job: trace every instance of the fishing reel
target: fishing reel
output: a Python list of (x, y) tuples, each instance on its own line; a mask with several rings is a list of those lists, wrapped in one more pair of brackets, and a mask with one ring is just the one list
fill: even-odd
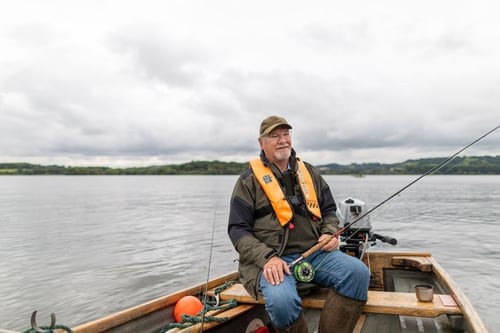
[(308, 282), (312, 281), (315, 275), (315, 271), (313, 265), (308, 262), (304, 261), (298, 263), (293, 266), (293, 274), (297, 281), (302, 282)]

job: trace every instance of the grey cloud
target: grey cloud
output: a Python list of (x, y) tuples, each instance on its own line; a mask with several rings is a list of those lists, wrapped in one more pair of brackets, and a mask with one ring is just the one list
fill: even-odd
[(142, 74), (148, 77), (158, 80), (163, 83), (175, 87), (186, 87), (194, 85), (202, 79), (204, 62), (207, 56), (200, 48), (178, 40), (174, 41), (168, 34), (157, 33), (153, 26), (148, 29), (144, 28), (131, 28), (125, 29), (117, 33), (110, 37), (111, 49), (118, 54), (126, 55), (130, 55)]
[[(270, 114), (283, 114), (294, 126), (293, 139), (299, 153), (306, 152), (312, 156), (337, 154), (376, 161), (380, 152), (389, 151), (428, 153), (448, 152), (477, 136), (499, 121), (497, 106), (500, 102), (495, 43), (481, 44), (480, 32), (473, 22), (446, 24), (416, 6), (420, 12), (406, 20), (397, 9), (393, 18), (384, 11), (359, 16), (357, 8), (342, 8), (329, 17), (321, 10), (306, 6), (318, 20), (302, 20), (303, 14), (283, 18), (284, 31), (263, 25), (245, 25), (256, 21), (235, 22), (229, 19), (230, 26), (204, 26), (207, 22), (214, 23), (214, 17), (200, 16), (191, 28), (188, 14), (177, 21), (174, 12), (148, 24), (136, 24), (140, 19), (124, 16), (116, 24), (111, 12), (103, 16), (107, 21), (84, 30), (66, 21), (66, 31), (55, 24), (31, 24), (15, 27), (0, 35), (8, 40), (1, 45), (0, 61), (9, 65), (0, 67), (0, 156), (22, 156), (71, 157), (92, 160), (97, 156), (143, 161), (151, 158), (182, 161), (201, 158), (218, 159), (222, 157), (243, 161), (258, 153), (257, 135), (259, 122)], [(496, 134), (480, 145), (497, 154), (500, 138)], [(498, 38), (496, 23), (488, 21), (484, 29), (491, 28), (491, 42)], [(85, 40), (71, 39), (73, 30), (83, 35)], [(256, 37), (235, 40), (241, 36)]]

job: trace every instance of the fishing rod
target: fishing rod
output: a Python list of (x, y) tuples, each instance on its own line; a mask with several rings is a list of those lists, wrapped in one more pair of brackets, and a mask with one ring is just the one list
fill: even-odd
[[(500, 125), (498, 125), (472, 142), (462, 148), (442, 162), (429, 170), (414, 180), (397, 191), (393, 194), (346, 225), (340, 229), (334, 234), (329, 237), (324, 239), (322, 242), (318, 243), (303, 253), (295, 260), (288, 264), (289, 268), (293, 268), (295, 274), (296, 269), (294, 267), (305, 259), (319, 250), (332, 240), (332, 238), (337, 237), (346, 230), (366, 216), (414, 184), (424, 177), (438, 170), (448, 163), (459, 154), (478, 142), (498, 129)], [(301, 269), (303, 269), (306, 276), (313, 276), (312, 265), (307, 265)]]
[(209, 282), (210, 273), (212, 261), (212, 257), (214, 242), (215, 235), (216, 219), (216, 211), (214, 211), (213, 223), (212, 228), (211, 240), (209, 256), (209, 260), (206, 280), (205, 289), (203, 301), (203, 305), (201, 323), (200, 333), (203, 333), (203, 328), (205, 320), (205, 315), (207, 311), (206, 305), (207, 303), (208, 288)]

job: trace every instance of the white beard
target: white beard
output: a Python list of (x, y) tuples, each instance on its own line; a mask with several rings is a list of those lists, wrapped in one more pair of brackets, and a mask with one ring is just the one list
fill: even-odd
[(275, 152), (274, 157), (277, 161), (279, 161), (288, 160), (291, 155), (291, 149), (286, 149), (288, 150), (280, 150)]

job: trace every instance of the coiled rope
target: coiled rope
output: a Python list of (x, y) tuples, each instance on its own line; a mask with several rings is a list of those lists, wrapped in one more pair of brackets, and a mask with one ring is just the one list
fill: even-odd
[(180, 322), (170, 323), (166, 325), (161, 329), (160, 333), (164, 333), (171, 329), (176, 328), (186, 328), (199, 323), (210, 322), (224, 322), (230, 319), (227, 317), (223, 317), (207, 316), (206, 313), (210, 311), (219, 310), (225, 310), (236, 307), (238, 305), (236, 300), (232, 299), (225, 301), (218, 301), (218, 294), (232, 285), (237, 281), (228, 281), (214, 290), (216, 300), (205, 300), (203, 310), (194, 316), (190, 315), (182, 314)]

